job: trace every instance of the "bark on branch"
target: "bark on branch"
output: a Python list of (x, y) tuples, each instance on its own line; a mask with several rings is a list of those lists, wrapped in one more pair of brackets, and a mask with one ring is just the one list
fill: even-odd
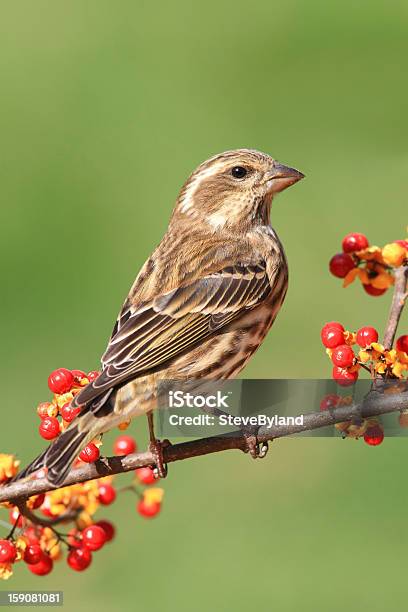
[(396, 269), (395, 278), (394, 291), (383, 342), (385, 348), (389, 349), (392, 347), (395, 337), (398, 325), (407, 297), (408, 266), (403, 266)]
[[(373, 391), (368, 394), (362, 403), (339, 407), (334, 409), (304, 414), (303, 425), (277, 425), (271, 428), (261, 427), (258, 433), (258, 442), (264, 442), (283, 437), (332, 425), (336, 423), (355, 419), (372, 417), (384, 414), (408, 409), (408, 389), (405, 385), (405, 389), (400, 393), (389, 393), (381, 391)], [(66, 486), (105, 476), (127, 472), (154, 463), (154, 456), (149, 452), (133, 453), (123, 457), (109, 457), (92, 464), (88, 464), (71, 470), (62, 486)], [(218, 452), (235, 449), (246, 451), (246, 439), (242, 433), (238, 431), (231, 434), (211, 437), (174, 444), (163, 449), (164, 460), (169, 463)], [(0, 502), (8, 501), (17, 504), (31, 496), (49, 491), (54, 488), (45, 478), (17, 482), (0, 487)]]

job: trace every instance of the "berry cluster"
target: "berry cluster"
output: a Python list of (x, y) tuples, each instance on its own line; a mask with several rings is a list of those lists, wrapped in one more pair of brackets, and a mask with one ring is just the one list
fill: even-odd
[(114, 526), (108, 520), (102, 520), (92, 523), (80, 530), (75, 528), (66, 537), (52, 528), (30, 523), (25, 519), (21, 517), (21, 535), (0, 540), (0, 578), (7, 579), (13, 574), (13, 563), (23, 561), (32, 573), (38, 575), (47, 575), (52, 571), (55, 561), (62, 559), (62, 545), (64, 544), (68, 547), (67, 564), (74, 570), (81, 571), (87, 568), (92, 560), (92, 553), (102, 548), (105, 544), (113, 539), (115, 532)]
[[(145, 518), (153, 518), (160, 512), (163, 498), (163, 489), (152, 486), (157, 481), (152, 467), (143, 467), (135, 470), (131, 485), (117, 490), (113, 483), (114, 477), (110, 476), (65, 487), (32, 497), (27, 501), (28, 517), (21, 515), (18, 507), (6, 503), (1, 505), (9, 510), (9, 517), (12, 528), (8, 537), (0, 540), (0, 578), (7, 579), (13, 574), (13, 564), (22, 560), (31, 572), (38, 575), (46, 575), (52, 571), (54, 562), (62, 558), (64, 545), (67, 549), (66, 562), (74, 571), (82, 571), (90, 566), (93, 554), (114, 538), (115, 527), (108, 520), (95, 520), (94, 516), (99, 508), (114, 503), (120, 490), (132, 490), (138, 497), (136, 508), (139, 515)], [(71, 400), (82, 387), (98, 376), (99, 372), (91, 372), (86, 375), (82, 371), (60, 368), (49, 375), (48, 384), (54, 395), (51, 401), (39, 404), (37, 412), (41, 420), (39, 431), (43, 438), (51, 440), (58, 436), (79, 413), (70, 406)], [(20, 462), (12, 455), (0, 454), (0, 486), (7, 483), (18, 471)], [(115, 455), (127, 455), (137, 450), (137, 444), (132, 436), (123, 434), (115, 438), (113, 450)], [(76, 463), (96, 461), (99, 457), (100, 440), (94, 440), (82, 450)], [(67, 534), (58, 531), (57, 527), (60, 523), (65, 525), (70, 520), (74, 525)], [(41, 515), (53, 523), (47, 526), (42, 525)], [(40, 470), (35, 474), (36, 478), (44, 476), (44, 470)], [(119, 429), (125, 429), (129, 423), (124, 423)]]
[[(380, 421), (374, 418), (364, 419), (355, 418), (355, 419), (342, 422), (335, 424), (335, 428), (341, 433), (343, 438), (349, 437), (357, 439), (363, 436), (364, 441), (369, 445), (374, 446), (380, 444), (384, 438), (384, 430)], [(331, 410), (337, 407), (351, 405), (353, 400), (351, 396), (342, 396), (335, 394), (328, 394), (320, 401), (320, 410)]]
[(329, 263), (330, 272), (335, 276), (343, 279), (343, 286), (345, 287), (352, 283), (358, 276), (365, 291), (372, 296), (382, 296), (394, 282), (393, 270), (408, 261), (408, 240), (397, 240), (381, 248), (376, 246), (370, 246), (368, 240), (364, 234), (356, 233), (349, 233), (342, 240), (342, 252), (333, 256)]
[[(396, 342), (395, 348), (385, 349), (383, 345), (378, 342), (378, 333), (375, 328), (368, 326), (362, 327), (356, 332), (347, 331), (339, 322), (329, 322), (321, 329), (321, 340), (333, 364), (332, 377), (340, 386), (347, 386), (353, 384), (358, 378), (361, 367), (369, 371), (373, 378), (377, 375), (382, 375), (393, 378), (405, 378), (408, 374), (408, 335), (401, 336)], [(352, 349), (353, 345), (357, 345), (357, 353)]]
[[(49, 389), (55, 394), (50, 402), (43, 402), (38, 405), (37, 409), (37, 413), (41, 420), (39, 427), (39, 432), (42, 438), (50, 441), (59, 436), (79, 413), (81, 408), (71, 406), (72, 399), (80, 392), (82, 388), (97, 378), (100, 372), (92, 371), (87, 374), (80, 370), (69, 370), (65, 368), (59, 368), (51, 373), (48, 379), (48, 383)], [(84, 462), (90, 463), (96, 461), (100, 455), (99, 449), (100, 445), (100, 441), (94, 441), (85, 446), (78, 457)]]

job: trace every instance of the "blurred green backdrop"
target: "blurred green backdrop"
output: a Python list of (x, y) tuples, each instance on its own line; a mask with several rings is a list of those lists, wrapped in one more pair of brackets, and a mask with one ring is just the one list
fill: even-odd
[[(35, 404), (48, 398), (46, 378), (54, 367), (96, 368), (120, 305), (138, 269), (161, 237), (181, 183), (199, 162), (218, 151), (238, 147), (256, 147), (305, 172), (307, 179), (278, 198), (272, 210), (273, 222), (286, 247), (291, 275), (287, 302), (266, 342), (244, 373), (248, 377), (325, 377), (330, 367), (319, 342), (320, 327), (326, 320), (339, 319), (352, 329), (365, 323), (383, 327), (390, 297), (369, 298), (357, 284), (345, 290), (327, 271), (327, 263), (346, 231), (366, 231), (371, 242), (382, 244), (405, 236), (407, 157), (407, 85), (406, 72), (408, 9), (403, 1), (295, 0), (138, 2), (52, 2), (2, 3), (0, 25), (0, 117), (2, 390), (1, 452), (18, 452), (24, 464), (44, 445), (36, 434)], [(135, 513), (133, 498), (124, 496), (102, 515), (118, 522), (117, 540), (97, 555), (89, 571), (77, 575), (62, 562), (48, 578), (35, 578), (21, 566), (4, 589), (64, 589), (67, 609), (108, 611), (119, 605), (124, 610), (245, 610), (260, 607), (281, 610), (383, 610), (392, 599), (394, 611), (406, 609), (405, 566), (407, 556), (405, 463), (407, 455), (406, 440), (388, 440), (376, 450), (349, 440), (298, 439), (275, 442), (266, 461), (257, 463), (236, 452), (171, 465), (163, 514), (157, 521), (145, 522)], [(144, 423), (131, 426), (142, 444)]]

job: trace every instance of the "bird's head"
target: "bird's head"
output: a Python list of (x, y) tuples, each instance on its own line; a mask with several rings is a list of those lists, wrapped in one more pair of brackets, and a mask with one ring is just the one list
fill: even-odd
[(304, 175), (296, 169), (283, 165), (264, 153), (246, 148), (222, 153), (211, 158), (200, 165), (187, 180), (180, 192), (172, 218), (183, 217), (191, 222), (199, 221), (208, 224), (214, 231), (227, 227), (247, 226), (256, 223), (269, 223), (270, 206), (273, 196), (302, 179)]

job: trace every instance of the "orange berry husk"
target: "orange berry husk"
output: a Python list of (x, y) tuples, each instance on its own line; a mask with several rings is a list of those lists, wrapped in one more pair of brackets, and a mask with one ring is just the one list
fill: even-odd
[(63, 394), (57, 395), (54, 396), (55, 403), (59, 406), (57, 407), (61, 408), (65, 403), (70, 403), (72, 400), (74, 396), (72, 392), (71, 391)]
[(352, 345), (356, 344), (356, 333), (346, 330), (344, 333), (344, 340), (345, 344), (352, 346)]
[(408, 353), (401, 351), (397, 351), (397, 356), (399, 361), (403, 363), (408, 364)]
[(399, 362), (396, 362), (392, 367), (392, 374), (398, 378), (403, 378), (405, 374), (408, 370), (408, 364), (404, 364)]
[(360, 352), (359, 350), (358, 357), (359, 361), (363, 363), (367, 363), (371, 358), (371, 353), (366, 350), (361, 350)]
[(344, 422), (337, 423), (336, 422), (335, 427), (338, 431), (345, 433), (351, 424), (351, 421), (346, 421)]
[(47, 413), (49, 417), (57, 417), (59, 413), (59, 409), (57, 405), (51, 403), (47, 410)]
[(0, 579), (7, 580), (13, 575), (13, 564), (9, 563), (0, 564)]
[(367, 429), (368, 424), (367, 420), (362, 419), (361, 423), (351, 423), (347, 430), (347, 436), (353, 438), (357, 439), (362, 436), (363, 436)]
[(387, 289), (394, 284), (394, 279), (393, 275), (381, 270), (375, 277), (370, 279), (369, 282), (374, 288), (379, 289)]
[(20, 463), (20, 461), (16, 459), (14, 455), (10, 454), (4, 454), (0, 453), (0, 484), (5, 482), (17, 474)]
[(343, 281), (343, 287), (346, 287), (352, 283), (358, 277), (359, 277), (362, 283), (367, 284), (369, 283), (369, 278), (367, 272), (364, 268), (354, 268), (348, 272)]
[(121, 431), (122, 431), (126, 430), (129, 426), (131, 422), (132, 421), (127, 421), (123, 422), (118, 425), (118, 429)]
[(360, 260), (371, 261), (381, 263), (383, 263), (383, 257), (381, 248), (377, 246), (369, 246), (367, 248), (357, 252), (356, 255)]

